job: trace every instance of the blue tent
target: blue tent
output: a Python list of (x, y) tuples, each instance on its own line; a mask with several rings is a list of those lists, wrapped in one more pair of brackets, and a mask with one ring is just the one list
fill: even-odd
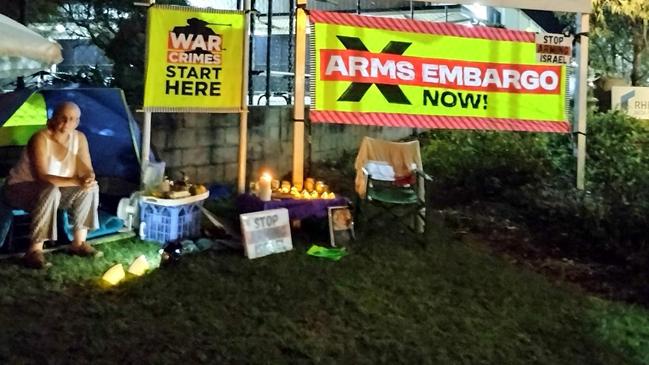
[(63, 101), (72, 101), (79, 105), (81, 112), (81, 119), (79, 128), (87, 137), (94, 169), (98, 177), (118, 178), (133, 183), (138, 183), (140, 178), (139, 151), (140, 131), (130, 112), (121, 89), (111, 88), (62, 88), (52, 89), (25, 89), (0, 95), (0, 142), (0, 146), (23, 146), (35, 131), (44, 127), (47, 118), (51, 116), (54, 108)]
[[(22, 149), (34, 132), (45, 127), (46, 120), (51, 116), (55, 107), (63, 101), (71, 101), (79, 105), (81, 112), (80, 129), (87, 137), (93, 166), (102, 191), (112, 186), (124, 190), (117, 194), (104, 194), (100, 200), (100, 209), (114, 213), (118, 199), (129, 194), (139, 186), (140, 176), (139, 152), (140, 148), (140, 130), (130, 112), (121, 89), (111, 88), (49, 88), (35, 89), (29, 88), (0, 95), (0, 148)], [(90, 233), (88, 239), (115, 232), (122, 227), (122, 221), (100, 210), (100, 229)], [(0, 203), (0, 247), (1, 249), (12, 219), (12, 209)], [(71, 240), (72, 234), (64, 214), (62, 224), (66, 234)], [(1, 161), (12, 165), (17, 161)], [(105, 185), (102, 181), (111, 182)]]

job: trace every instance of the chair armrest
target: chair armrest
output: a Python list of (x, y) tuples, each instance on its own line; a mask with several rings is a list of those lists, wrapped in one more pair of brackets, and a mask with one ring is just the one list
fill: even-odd
[(422, 170), (420, 169), (415, 169), (414, 171), (419, 177), (423, 177), (425, 181), (432, 182), (433, 180), (433, 178)]
[(360, 168), (365, 176), (366, 183), (369, 183), (370, 180), (372, 180), (370, 172), (364, 167)]

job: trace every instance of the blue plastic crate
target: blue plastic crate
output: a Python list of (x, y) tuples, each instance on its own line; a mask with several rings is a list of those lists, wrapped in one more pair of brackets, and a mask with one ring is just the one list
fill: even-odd
[(142, 200), (140, 202), (140, 222), (145, 225), (140, 229), (144, 239), (164, 243), (180, 239), (190, 238), (194, 238), (200, 235), (200, 224), (202, 200), (197, 202), (190, 203), (174, 206), (160, 205)]

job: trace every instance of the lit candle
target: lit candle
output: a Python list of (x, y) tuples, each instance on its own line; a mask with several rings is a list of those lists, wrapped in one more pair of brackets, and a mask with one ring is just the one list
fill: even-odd
[(265, 201), (270, 201), (271, 199), (271, 182), (272, 178), (270, 174), (264, 172), (260, 178), (258, 185), (258, 192), (260, 200)]

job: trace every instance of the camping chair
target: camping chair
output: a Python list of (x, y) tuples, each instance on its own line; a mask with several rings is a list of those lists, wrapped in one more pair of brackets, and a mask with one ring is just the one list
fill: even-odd
[[(419, 145), (419, 141), (403, 142), (393, 142), (364, 137), (356, 159), (355, 166), (357, 171), (356, 180), (357, 203), (356, 214), (357, 220), (368, 205), (375, 206), (392, 217), (400, 224), (416, 235), (417, 239), (423, 242), (421, 234), (426, 232), (428, 217), (431, 211), (429, 202), (430, 198), (425, 189), (432, 182), (432, 178), (423, 172)], [(366, 220), (371, 221), (371, 217), (367, 216)]]

